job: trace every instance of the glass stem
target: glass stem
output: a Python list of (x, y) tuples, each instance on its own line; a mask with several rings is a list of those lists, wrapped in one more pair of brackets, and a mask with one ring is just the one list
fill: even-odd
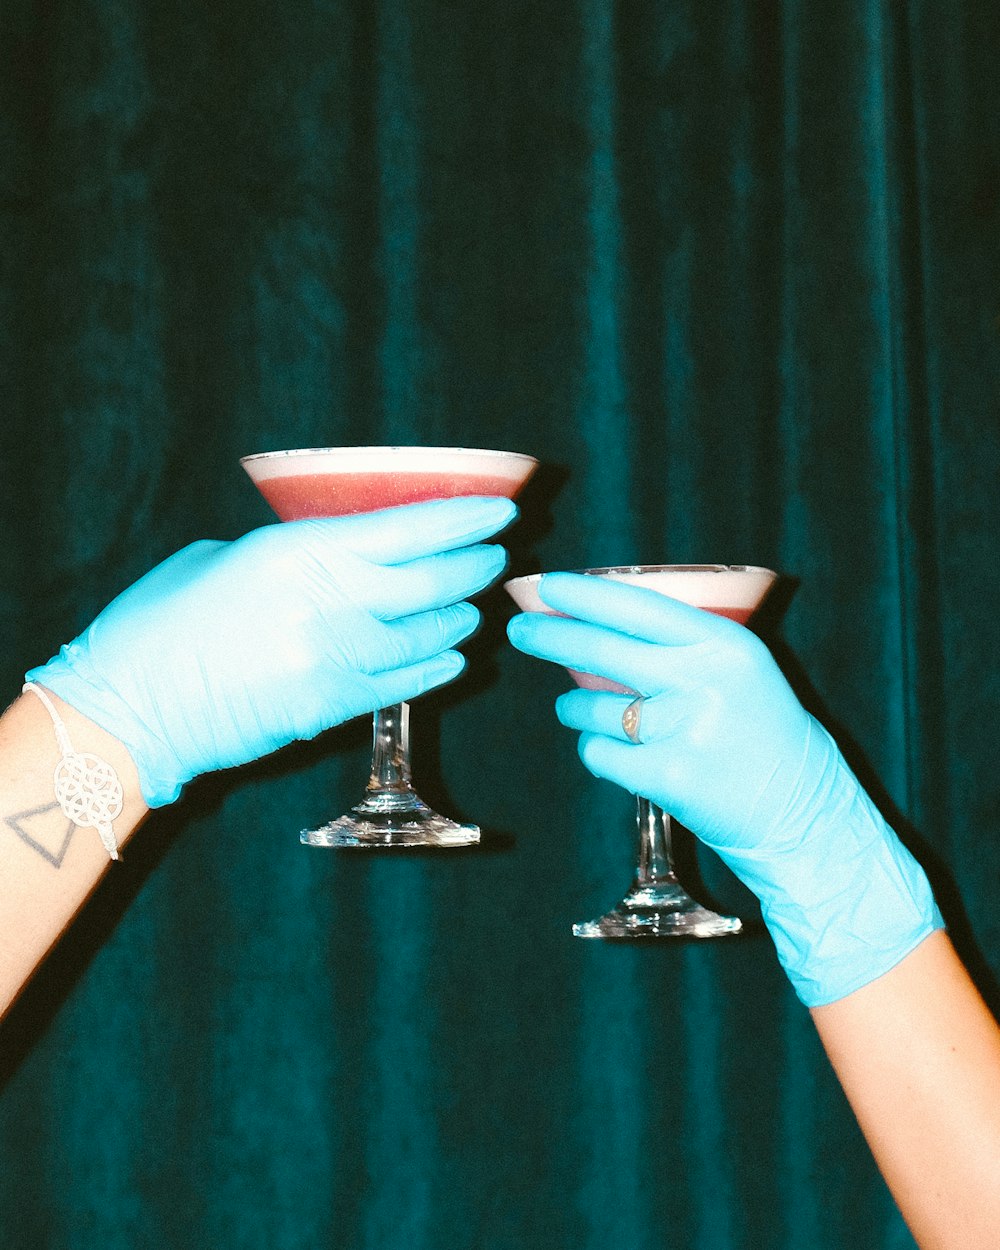
[(637, 819), (639, 834), (639, 856), (633, 889), (639, 889), (675, 879), (671, 842), (671, 825), (669, 815), (649, 800), (637, 795)]
[(415, 796), (411, 783), (409, 738), (409, 705), (405, 702), (377, 710), (374, 716), (372, 765), (366, 793), (366, 802), (379, 797), (384, 802), (392, 802), (394, 798), (410, 803)]

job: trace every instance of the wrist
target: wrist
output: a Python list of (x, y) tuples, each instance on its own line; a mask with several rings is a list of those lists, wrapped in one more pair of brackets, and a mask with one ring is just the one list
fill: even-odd
[(162, 806), (174, 801), (179, 796), (183, 779), (179, 779), (180, 767), (176, 758), (155, 734), (153, 727), (144, 722), (118, 693), (91, 673), (85, 657), (76, 643), (69, 643), (47, 664), (29, 670), (25, 680), (39, 684), (90, 725), (118, 744), (127, 754), (133, 774), (137, 775), (141, 800), (146, 809)]
[[(111, 860), (96, 827), (82, 827), (65, 815), (55, 795), (54, 772), (64, 756), (48, 710), (33, 691), (20, 696), (0, 718), (0, 878), (4, 882), (0, 897), (0, 1018), (45, 955), (107, 871)], [(117, 846), (123, 845), (147, 812), (134, 763), (120, 741), (48, 691), (49, 698), (65, 726), (75, 752), (98, 757), (113, 768), (122, 786), (122, 808), (112, 825)]]
[[(22, 693), (3, 716), (3, 741), (18, 745), (11, 753), (13, 771), (6, 775), (0, 772), (0, 787), (7, 801), (7, 823), (27, 845), (34, 843), (43, 859), (61, 858), (72, 838), (74, 854), (82, 854), (98, 863), (108, 858), (96, 829), (73, 825), (79, 832), (67, 831), (67, 821), (60, 811), (53, 776), (64, 755), (50, 713), (35, 692)], [(74, 752), (95, 757), (108, 765), (121, 789), (121, 806), (112, 823), (116, 844), (122, 845), (149, 811), (143, 796), (136, 766), (125, 744), (47, 688), (42, 687), (70, 739)]]

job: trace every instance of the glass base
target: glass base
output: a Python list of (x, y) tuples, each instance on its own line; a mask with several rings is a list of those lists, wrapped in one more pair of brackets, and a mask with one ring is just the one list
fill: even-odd
[(574, 924), (574, 936), (586, 938), (715, 938), (739, 934), (744, 927), (740, 918), (723, 916), (704, 907), (691, 898), (675, 879), (630, 890), (616, 908), (596, 920)]
[(384, 797), (361, 803), (349, 813), (315, 830), (303, 830), (299, 837), (303, 844), (319, 847), (452, 847), (479, 844), (481, 831), (478, 825), (458, 823), (433, 811), (413, 794), (404, 802), (385, 801)]

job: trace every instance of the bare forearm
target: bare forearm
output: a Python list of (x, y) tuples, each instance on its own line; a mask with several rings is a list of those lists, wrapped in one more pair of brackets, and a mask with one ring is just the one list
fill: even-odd
[[(95, 829), (77, 827), (63, 813), (55, 797), (53, 774), (60, 757), (52, 721), (38, 697), (25, 693), (0, 718), (0, 1016), (6, 1010), (106, 872), (110, 860)], [(124, 790), (124, 808), (113, 824), (119, 845), (125, 842), (147, 812), (132, 759), (120, 742), (54, 696), (52, 700), (67, 728), (76, 751), (93, 753), (113, 765)]]
[(993, 1250), (1000, 1245), (1000, 1030), (977, 992), (944, 931), (929, 937), (889, 973), (843, 999), (813, 1010), (813, 1017), (824, 1045), (883, 1174), (922, 1250)]

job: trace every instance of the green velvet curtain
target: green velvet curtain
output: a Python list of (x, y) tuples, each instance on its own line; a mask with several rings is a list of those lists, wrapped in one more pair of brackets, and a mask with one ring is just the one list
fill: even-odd
[[(642, 560), (762, 562), (786, 575), (762, 628), (803, 695), (836, 733), (887, 814), (931, 871), (961, 950), (995, 1004), (990, 968), (1000, 968), (1000, 786), (998, 782), (1000, 471), (1000, 11), (993, 2), (747, 0), (464, 4), (451, 0), (76, 0), (6, 0), (0, 15), (0, 536), (3, 689), (13, 698), (25, 667), (46, 657), (143, 570), (197, 536), (231, 537), (270, 518), (236, 463), (240, 454), (283, 446), (399, 442), (518, 448), (545, 463), (509, 539), (515, 571)], [(824, 1250), (912, 1246), (765, 933), (726, 943), (626, 947), (573, 940), (569, 925), (617, 900), (630, 879), (634, 830), (629, 796), (586, 775), (550, 707), (566, 678), (505, 647), (506, 596), (490, 591), (465, 679), (414, 708), (416, 778), (425, 797), (487, 829), (481, 851), (371, 857), (300, 848), (297, 831), (355, 802), (366, 775), (369, 727), (359, 721), (237, 773), (202, 780), (149, 822), (0, 1030), (0, 1239), (7, 1248), (335, 1250)], [(743, 887), (688, 839), (681, 845), (688, 878), (710, 901), (754, 914)]]

